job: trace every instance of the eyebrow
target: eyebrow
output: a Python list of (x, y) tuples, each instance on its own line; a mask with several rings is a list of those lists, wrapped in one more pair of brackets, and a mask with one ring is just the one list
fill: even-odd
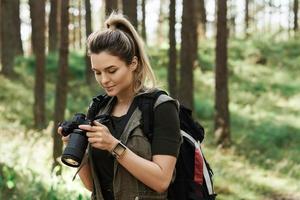
[[(111, 65), (106, 67), (105, 66), (104, 70), (108, 70), (114, 67), (117, 67), (113, 65)], [(92, 70), (95, 71), (99, 71), (99, 70), (93, 67), (92, 66)]]

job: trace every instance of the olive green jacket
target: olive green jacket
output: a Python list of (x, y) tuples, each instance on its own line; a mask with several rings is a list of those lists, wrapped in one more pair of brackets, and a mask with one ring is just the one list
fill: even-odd
[[(144, 200), (167, 199), (167, 192), (162, 193), (158, 193), (142, 183), (138, 180), (114, 159), (114, 171), (113, 184), (114, 194), (115, 200)], [(137, 107), (133, 112), (121, 135), (120, 140), (124, 144), (132, 151), (136, 154), (148, 160), (152, 160), (151, 145), (147, 137), (143, 133), (140, 127), (140, 121), (142, 113)], [(93, 182), (94, 186), (94, 190), (92, 194), (92, 199), (99, 200), (103, 200), (103, 197), (101, 193), (101, 186), (95, 171), (94, 160), (89, 156)], [(154, 108), (160, 104), (164, 102), (171, 101), (177, 102), (169, 96), (165, 95), (160, 95), (155, 104)], [(110, 109), (112, 101), (110, 101), (98, 114), (103, 114), (107, 113)]]

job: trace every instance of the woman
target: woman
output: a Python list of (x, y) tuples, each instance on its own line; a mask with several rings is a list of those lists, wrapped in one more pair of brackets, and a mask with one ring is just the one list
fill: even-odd
[[(80, 129), (87, 131), (88, 140), (90, 144), (88, 162), (82, 166), (79, 175), (86, 188), (91, 191), (93, 199), (117, 200), (136, 199), (167, 199), (167, 190), (172, 178), (181, 141), (177, 103), (173, 99), (165, 95), (161, 95), (155, 107), (154, 114), (154, 126), (153, 137), (151, 141), (144, 135), (139, 125), (141, 117), (141, 112), (136, 108), (128, 121), (127, 113), (135, 97), (148, 92), (155, 87), (155, 78), (147, 57), (144, 51), (142, 41), (133, 27), (128, 20), (121, 15), (112, 13), (106, 21), (106, 30), (92, 33), (88, 39), (88, 46), (92, 67), (97, 81), (105, 91), (107, 95), (114, 98), (98, 114), (110, 114), (114, 127), (107, 127), (95, 121), (94, 126), (86, 125), (79, 125)], [(145, 87), (146, 80), (152, 82), (152, 87)], [(68, 142), (68, 137), (61, 137), (64, 142)], [(61, 127), (57, 131), (61, 133)]]

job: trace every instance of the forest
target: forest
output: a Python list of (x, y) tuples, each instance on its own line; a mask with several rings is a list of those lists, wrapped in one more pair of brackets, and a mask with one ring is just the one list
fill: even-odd
[(104, 20), (113, 11), (122, 13), (129, 19), (143, 39), (147, 53), (160, 87), (193, 111), (193, 117), (205, 128), (205, 138), (201, 145), (206, 158), (214, 172), (213, 181), (218, 200), (300, 200), (300, 61), (299, 0), (0, 0), (0, 175), (0, 200), (39, 199), (61, 200), (74, 199), (90, 199), (90, 192), (86, 190), (78, 177), (72, 182), (76, 169), (65, 166), (60, 159), (64, 146), (57, 131), (58, 123), (70, 119), (75, 113), (86, 112), (93, 97), (103, 92), (95, 80), (87, 50), (86, 39), (92, 32), (104, 29)]

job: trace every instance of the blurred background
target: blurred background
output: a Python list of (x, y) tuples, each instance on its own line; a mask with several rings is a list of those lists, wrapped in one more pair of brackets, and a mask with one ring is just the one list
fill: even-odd
[(69, 119), (77, 112), (86, 112), (92, 97), (102, 92), (91, 72), (89, 59), (86, 55), (86, 38), (92, 31), (101, 30), (106, 16), (113, 10), (117, 10), (127, 16), (136, 28), (145, 42), (145, 47), (161, 87), (194, 111), (194, 117), (204, 126), (206, 133), (203, 145), (203, 150), (214, 172), (214, 184), (219, 200), (300, 200), (300, 194), (300, 52), (300, 43), (298, 19), (299, 3), (295, 0), (105, 0), (0, 0), (0, 53), (1, 57), (0, 96), (0, 199), (49, 199), (53, 200), (68, 199), (89, 199), (89, 193), (77, 178), (72, 183), (72, 177), (77, 170), (61, 165), (60, 158), (63, 148), (60, 138), (56, 132), (58, 122)]

